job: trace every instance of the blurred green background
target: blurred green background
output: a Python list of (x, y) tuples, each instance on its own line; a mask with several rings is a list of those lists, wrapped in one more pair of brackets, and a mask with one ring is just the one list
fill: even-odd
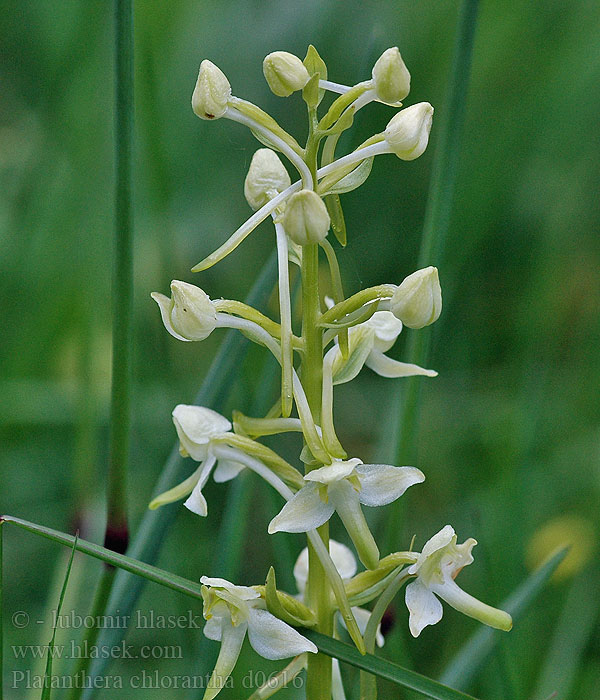
[[(397, 548), (406, 548), (415, 532), (417, 547), (449, 521), (462, 538), (478, 538), (475, 564), (460, 575), (465, 589), (497, 605), (557, 543), (575, 541), (569, 568), (549, 586), (468, 689), (482, 698), (545, 699), (556, 688), (560, 699), (594, 698), (600, 686), (599, 571), (596, 549), (599, 493), (600, 264), (597, 124), (600, 111), (600, 6), (591, 0), (489, 0), (481, 3), (460, 167), (445, 257), (440, 266), (445, 308), (435, 328), (432, 365), (441, 376), (423, 382), (417, 465), (427, 473), (427, 483), (406, 495)], [(4, 0), (1, 34), (0, 167), (1, 346), (0, 361), (1, 510), (62, 530), (81, 526), (86, 539), (101, 540), (110, 370), (113, 162), (113, 35), (111, 2)], [(260, 71), (263, 55), (282, 48), (302, 56), (313, 42), (329, 66), (331, 80), (349, 84), (368, 78), (374, 61), (388, 46), (399, 45), (414, 85), (406, 104), (428, 100), (442, 113), (459, 6), (456, 1), (341, 2), (136, 0), (135, 321), (135, 384), (129, 514), (134, 531), (175, 437), (169, 414), (176, 403), (191, 402), (222, 337), (218, 331), (202, 344), (179, 344), (165, 333), (149, 292), (166, 291), (171, 278), (197, 283), (213, 297), (243, 298), (272, 247), (273, 234), (266, 224), (223, 263), (194, 277), (188, 270), (229, 235), (249, 214), (242, 183), (257, 142), (237, 123), (198, 121), (189, 105), (200, 59), (209, 58), (227, 74), (235, 94), (261, 105), (300, 139), (305, 135), (304, 105), (298, 97), (282, 100), (271, 94)], [(404, 163), (390, 156), (376, 159), (372, 175), (362, 188), (343, 197), (350, 243), (340, 256), (347, 292), (382, 282), (398, 282), (415, 269), (436, 135), (435, 120), (428, 152), (416, 162)], [(40, 690), (10, 689), (13, 669), (35, 669), (41, 662), (15, 658), (10, 645), (46, 643), (66, 556), (56, 545), (11, 528), (5, 536), (6, 698), (39, 697)], [(390, 447), (392, 397), (399, 387), (366, 371), (336, 393), (340, 437), (365, 461), (383, 459)], [(159, 565), (196, 580), (209, 570), (227, 487), (208, 485), (209, 517), (202, 521), (181, 507)], [(396, 642), (381, 653), (436, 678), (476, 623), (447, 608), (442, 623), (409, 641), (406, 611), (400, 598), (395, 618), (407, 645)], [(183, 646), (182, 660), (118, 660), (108, 672), (129, 678), (145, 670), (163, 675), (207, 673), (206, 659), (198, 654), (199, 631), (132, 629), (128, 643)], [(265, 527), (278, 505), (250, 478), (251, 509), (240, 584), (263, 581), (281, 536), (267, 539)], [(67, 608), (86, 614), (100, 564), (77, 556)], [(375, 104), (361, 113), (342, 148), (351, 148), (384, 127), (392, 112)], [(254, 352), (240, 369), (228, 408), (252, 409), (251, 387), (263, 357)], [(149, 584), (139, 605), (168, 615), (199, 607)], [(131, 689), (101, 691), (100, 698), (199, 697), (182, 690)], [(276, 668), (247, 651), (237, 672)], [(33, 622), (23, 630), (9, 623), (13, 611), (27, 611)], [(65, 630), (61, 642), (77, 637), (79, 630)], [(385, 687), (382, 698), (406, 697)], [(401, 360), (405, 336), (393, 351)], [(239, 698), (237, 691), (223, 691), (222, 698)]]

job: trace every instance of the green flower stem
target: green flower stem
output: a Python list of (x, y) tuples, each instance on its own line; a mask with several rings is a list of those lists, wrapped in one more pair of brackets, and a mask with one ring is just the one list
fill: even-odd
[[(318, 433), (304, 387), (295, 371), (293, 371), (293, 388), (296, 405), (303, 429), (304, 435), (314, 456), (318, 459), (323, 459), (324, 463), (328, 463), (328, 457)], [(237, 328), (253, 341), (265, 346), (270, 350), (277, 361), (281, 364), (281, 349), (276, 340), (263, 329), (252, 322), (221, 314), (217, 314), (217, 319), (221, 327)]]
[[(277, 323), (252, 307), (242, 302), (235, 300), (220, 299), (212, 301), (218, 313), (221, 312), (236, 315), (257, 324), (265, 330), (276, 339), (281, 339), (281, 326)], [(295, 349), (300, 350), (302, 347), (302, 339), (293, 335), (292, 341)]]
[(322, 326), (339, 320), (355, 312), (360, 309), (365, 305), (378, 300), (392, 298), (397, 286), (389, 284), (382, 284), (362, 290), (342, 302), (337, 304), (320, 316), (319, 323)]
[(234, 430), (238, 433), (247, 435), (252, 438), (261, 437), (267, 435), (274, 435), (289, 432), (302, 432), (302, 426), (300, 420), (296, 418), (257, 418), (244, 415), (237, 411), (234, 411), (233, 416)]
[(290, 161), (298, 171), (302, 179), (304, 188), (312, 188), (312, 175), (309, 168), (301, 157), (282, 139), (269, 129), (246, 115), (243, 114), (234, 108), (229, 107), (224, 115), (230, 119), (246, 126), (257, 134), (262, 136), (271, 143), (273, 147), (283, 153)]
[[(339, 265), (335, 252), (330, 242), (326, 238), (320, 244), (324, 251), (329, 265), (334, 303), (341, 303), (345, 298)], [(348, 333), (347, 329), (342, 329), (338, 334), (340, 349), (344, 358), (348, 357), (349, 350), (348, 341)]]
[(288, 239), (282, 224), (275, 221), (276, 238), (278, 258), (279, 280), (279, 297), (281, 332), (282, 372), (281, 384), (282, 406), (282, 414), (286, 419), (291, 414), (293, 398), (293, 343), (292, 320), (289, 278)]

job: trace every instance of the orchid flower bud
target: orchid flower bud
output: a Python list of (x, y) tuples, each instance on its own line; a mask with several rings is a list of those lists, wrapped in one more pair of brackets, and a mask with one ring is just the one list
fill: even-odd
[(284, 228), (292, 240), (299, 245), (304, 245), (320, 243), (326, 238), (330, 225), (330, 218), (325, 205), (322, 200), (314, 191), (305, 189), (292, 195), (287, 202), (283, 223)]
[(277, 154), (269, 148), (263, 148), (256, 151), (253, 155), (244, 185), (244, 194), (249, 204), (254, 210), (258, 210), (275, 196), (290, 186), (291, 181), (288, 173)]
[(390, 301), (390, 308), (393, 314), (409, 328), (419, 329), (431, 324), (438, 319), (442, 308), (441, 288), (439, 282), (438, 271), (436, 267), (431, 266), (419, 270), (406, 277), (396, 290)]
[(434, 109), (428, 102), (423, 102), (411, 106), (398, 112), (389, 122), (384, 133), (385, 139), (393, 152), (400, 158), (409, 161), (421, 156), (427, 147)]
[(403, 99), (408, 95), (410, 88), (410, 74), (402, 59), (398, 48), (394, 47), (386, 50), (380, 57), (375, 64), (372, 71), (372, 77), (377, 95), (378, 99), (386, 103), (397, 103)]
[(310, 78), (308, 71), (300, 59), (296, 56), (290, 53), (283, 51), (277, 51), (267, 55), (263, 62), (263, 72), (269, 86), (274, 94), (281, 97), (286, 97), (290, 95), (294, 92), (303, 88)]
[(202, 119), (210, 120), (220, 118), (225, 114), (231, 94), (231, 86), (225, 74), (214, 64), (208, 60), (202, 60), (197, 81), (192, 96), (192, 107), (195, 114)]
[(206, 339), (217, 325), (216, 310), (213, 303), (203, 290), (195, 286), (175, 279), (171, 284), (172, 299), (154, 291), (151, 295), (159, 306), (163, 322), (168, 332), (176, 338), (185, 341), (198, 341)]

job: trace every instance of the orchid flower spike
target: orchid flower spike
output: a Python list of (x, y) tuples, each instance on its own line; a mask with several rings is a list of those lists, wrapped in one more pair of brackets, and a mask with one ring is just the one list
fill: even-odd
[(437, 376), (437, 372), (414, 364), (396, 361), (384, 354), (392, 348), (401, 332), (403, 327), (403, 322), (390, 311), (384, 310), (375, 312), (368, 320), (349, 329), (350, 343), (354, 350), (345, 361), (337, 344), (328, 352), (332, 354), (328, 360), (331, 364), (332, 378), (335, 385), (348, 382), (355, 377), (364, 365), (381, 376), (389, 378), (405, 377), (418, 375), (432, 377)]
[(270, 534), (281, 531), (288, 532), (307, 532), (324, 525), (336, 510), (357, 550), (361, 562), (368, 568), (375, 569), (379, 560), (379, 550), (370, 531), (360, 505), (383, 506), (396, 500), (412, 485), (424, 481), (425, 477), (421, 471), (413, 467), (396, 467), (388, 465), (364, 464), (358, 458), (346, 461), (336, 460), (330, 464), (309, 472), (304, 478), (308, 483), (295, 494), (269, 524), (268, 530)]
[(457, 537), (453, 528), (448, 524), (426, 543), (416, 562), (408, 569), (408, 573), (418, 577), (408, 585), (405, 592), (405, 600), (410, 613), (409, 626), (412, 635), (417, 638), (425, 626), (436, 624), (442, 619), (443, 609), (438, 597), (445, 601), (457, 610), (492, 627), (506, 631), (512, 629), (512, 618), (508, 613), (490, 606), (476, 599), (461, 589), (454, 580), (463, 567), (473, 562), (471, 551), (477, 542), (472, 538), (457, 546)]
[(223, 579), (202, 576), (203, 613), (207, 622), (204, 628), (204, 635), (209, 639), (221, 642), (221, 648), (216, 664), (202, 700), (211, 700), (218, 695), (232, 672), (239, 656), (246, 633), (253, 648), (260, 656), (272, 660), (289, 658), (306, 652), (317, 653), (317, 647), (290, 626), (267, 611), (265, 601), (253, 587), (237, 586)]
[(154, 291), (151, 295), (158, 305), (165, 328), (173, 337), (186, 342), (205, 340), (218, 325), (216, 308), (206, 293), (196, 286), (182, 281), (173, 280), (170, 286), (172, 295), (171, 299), (160, 293)]
[[(357, 573), (357, 562), (351, 550), (343, 544), (331, 539), (329, 543), (329, 551), (334, 564), (344, 582), (348, 581)], [(294, 566), (293, 573), (298, 591), (301, 595), (305, 594), (308, 578), (309, 565), (308, 548), (303, 548)], [(360, 631), (363, 637), (371, 614), (369, 610), (355, 606), (351, 608)], [(376, 642), (378, 647), (383, 647), (385, 640), (378, 624), (376, 635)], [(342, 616), (338, 616), (341, 623), (345, 626)]]
[(173, 421), (180, 441), (180, 454), (185, 457), (190, 457), (200, 463), (191, 476), (175, 487), (153, 499), (149, 507), (154, 509), (188, 496), (184, 506), (193, 512), (204, 517), (207, 515), (207, 503), (201, 491), (216, 465), (213, 479), (217, 482), (224, 482), (235, 478), (244, 468), (244, 464), (226, 459), (218, 458), (211, 443), (213, 438), (230, 432), (233, 428), (231, 422), (215, 411), (204, 407), (179, 404), (172, 412)]

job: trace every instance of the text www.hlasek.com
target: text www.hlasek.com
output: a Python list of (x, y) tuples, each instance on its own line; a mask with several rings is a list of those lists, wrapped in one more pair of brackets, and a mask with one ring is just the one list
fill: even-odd
[(116, 645), (91, 645), (85, 640), (78, 644), (73, 640), (68, 644), (51, 646), (45, 645), (13, 645), (12, 650), (14, 657), (20, 659), (37, 659), (44, 658), (48, 654), (54, 659), (82, 659), (86, 658), (95, 659), (183, 659), (182, 647), (177, 645), (145, 645), (137, 648), (133, 645), (122, 642)]

